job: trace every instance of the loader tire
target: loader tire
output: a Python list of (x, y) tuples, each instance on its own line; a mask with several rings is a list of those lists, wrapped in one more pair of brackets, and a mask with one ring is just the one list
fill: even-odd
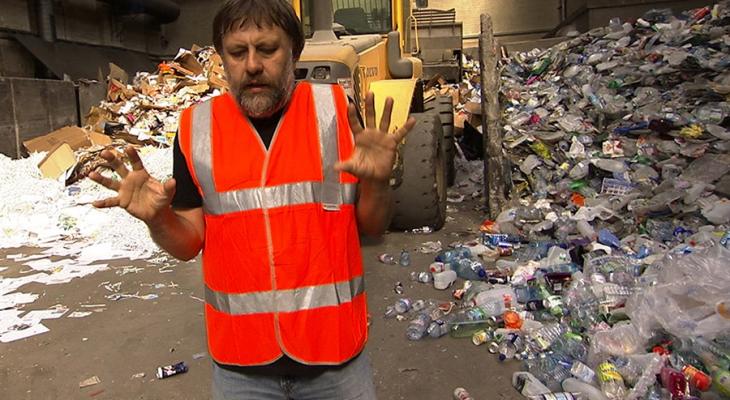
[(400, 148), (400, 155), (403, 163), (402, 182), (394, 191), (394, 214), (390, 226), (391, 230), (408, 230), (428, 226), (436, 230), (444, 226), (446, 215), (446, 182), (443, 141), (443, 128), (437, 111), (432, 110), (424, 113), (412, 114), (416, 119), (416, 125), (406, 138), (406, 143)]
[(443, 132), (446, 169), (446, 181), (448, 186), (452, 186), (455, 182), (456, 176), (456, 171), (454, 161), (456, 153), (454, 130), (454, 113), (452, 101), (450, 96), (438, 95), (432, 103), (426, 106), (426, 110), (436, 110), (440, 116)]

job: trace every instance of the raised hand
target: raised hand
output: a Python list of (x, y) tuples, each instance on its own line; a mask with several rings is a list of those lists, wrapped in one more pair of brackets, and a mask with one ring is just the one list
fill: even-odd
[(392, 134), (388, 134), (393, 106), (393, 99), (389, 97), (385, 100), (385, 105), (379, 126), (376, 126), (376, 117), (374, 101), (374, 95), (371, 91), (366, 97), (365, 122), (365, 127), (360, 125), (354, 104), (349, 105), (349, 119), (350, 127), (354, 135), (355, 145), (353, 154), (348, 160), (337, 163), (334, 167), (339, 171), (347, 172), (364, 181), (385, 182), (389, 180), (396, 155), (397, 145), (415, 125), (416, 121), (413, 117), (409, 118), (406, 123)]
[(95, 171), (89, 174), (90, 179), (107, 188), (117, 192), (117, 196), (96, 201), (92, 204), (98, 208), (122, 207), (131, 215), (149, 224), (154, 222), (155, 218), (161, 215), (161, 211), (169, 207), (175, 192), (175, 180), (171, 179), (163, 183), (148, 174), (136, 150), (128, 145), (124, 150), (131, 163), (131, 171), (127, 168), (122, 160), (122, 155), (114, 151), (104, 150), (100, 156), (105, 159), (110, 167), (120, 176), (122, 180), (117, 180), (105, 177)]

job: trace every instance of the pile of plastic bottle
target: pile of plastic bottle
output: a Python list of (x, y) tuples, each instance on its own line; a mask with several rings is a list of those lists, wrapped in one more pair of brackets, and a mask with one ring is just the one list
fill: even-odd
[[(514, 387), (529, 399), (681, 399), (730, 397), (730, 265), (729, 234), (707, 229), (690, 236), (672, 249), (652, 249), (648, 241), (624, 243), (579, 254), (579, 248), (551, 242), (532, 242), (510, 235), (484, 233), (482, 242), (440, 252), (428, 271), (412, 274), (419, 282), (432, 283), (432, 279), (418, 280), (419, 275), (454, 271), (466, 284), (452, 291), (457, 303), (400, 298), (384, 312), (386, 318), (401, 317), (409, 320), (405, 335), (410, 340), (447, 337), (471, 339), (475, 346), (484, 346), (502, 362), (520, 361), (526, 370), (513, 375)], [(500, 247), (514, 249), (511, 257), (498, 259), (492, 266), (486, 266)]]
[(401, 298), (386, 310), (385, 317), (409, 320), (405, 335), (412, 341), (446, 337), (470, 339), (503, 362), (520, 362), (524, 368), (513, 376), (513, 386), (529, 399), (730, 399), (730, 260), (728, 225), (730, 221), (730, 103), (730, 2), (722, 1), (713, 6), (693, 10), (676, 17), (666, 10), (653, 10), (631, 24), (612, 19), (609, 27), (597, 29), (550, 48), (514, 55), (503, 61), (502, 97), (508, 104), (504, 111), (505, 151), (512, 163), (513, 204), (493, 220), (483, 221), (479, 241), (461, 243), (439, 253), (426, 271), (413, 271), (411, 279), (443, 290), (459, 277), (465, 284), (453, 290), (454, 302)]
[[(713, 224), (730, 223), (730, 155), (730, 104), (728, 100), (730, 88), (730, 2), (724, 1), (714, 6), (690, 11), (676, 18), (667, 10), (653, 10), (632, 24), (613, 19), (609, 27), (596, 29), (548, 49), (516, 54), (504, 60), (501, 89), (504, 108), (505, 152), (511, 164), (514, 194), (532, 201), (542, 199), (568, 207), (601, 206), (616, 214), (627, 210), (635, 217), (658, 215), (699, 215)], [(562, 240), (575, 229), (590, 238), (597, 234), (586, 223), (597, 217), (605, 219), (606, 214), (589, 212), (566, 219), (560, 214), (531, 222), (530, 233), (537, 236), (555, 226), (564, 226), (555, 236)], [(612, 227), (615, 235), (633, 231), (634, 225)], [(653, 229), (662, 232), (661, 225)]]

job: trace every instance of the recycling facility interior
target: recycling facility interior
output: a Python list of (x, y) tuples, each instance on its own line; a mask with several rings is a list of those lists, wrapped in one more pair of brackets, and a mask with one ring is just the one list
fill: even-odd
[[(725, 398), (730, 396), (730, 355), (727, 250), (707, 243), (728, 242), (730, 173), (727, 95), (730, 87), (727, 68), (730, 64), (727, 2), (642, 0), (559, 0), (465, 1), (431, 0), (428, 7), (454, 10), (463, 27), (463, 78), (451, 83), (435, 78), (428, 83), (432, 93), (450, 94), (455, 102), (454, 122), (460, 134), (457, 186), (449, 192), (449, 202), (460, 202), (466, 197), (492, 199), (481, 167), (489, 115), (484, 112), (485, 74), (494, 73), (498, 78), (500, 141), (509, 200), (495, 210), (482, 205), (486, 220), (479, 228), (481, 241), (460, 244), (450, 252), (432, 241), (420, 247), (421, 254), (439, 253), (429, 272), (412, 275), (413, 281), (433, 284), (450, 262), (460, 278), (479, 282), (454, 293), (505, 318), (496, 325), (449, 324), (464, 330), (450, 335), (472, 337), (475, 344), (488, 343), (501, 359), (523, 359), (529, 374), (517, 375), (515, 386), (523, 396), (543, 396), (551, 392), (581, 393), (588, 399), (659, 398)], [(60, 137), (70, 145), (66, 157), (82, 165), (64, 180), (74, 182), (96, 166), (96, 155), (103, 146), (128, 142), (141, 145), (169, 143), (179, 110), (226, 86), (220, 58), (207, 44), (216, 1), (159, 0), (143, 14), (132, 6), (138, 2), (81, 0), (37, 1), (6, 0), (0, 13), (0, 154), (3, 168), (18, 168), (12, 180), (44, 163), (42, 154), (26, 152), (55, 150)], [(58, 220), (21, 222), (12, 227), (0, 218), (6, 248), (35, 241), (46, 245), (69, 232), (96, 231), (96, 239), (132, 243), (133, 254), (109, 247), (98, 251), (129, 259), (152, 257), (157, 249), (143, 237), (122, 238), (98, 228), (123, 223), (119, 214), (98, 226), (83, 225), (82, 215), (63, 214)], [(490, 14), (499, 48), (498, 72), (479, 69), (481, 14)], [(411, 321), (405, 335), (419, 341), (426, 333), (410, 330), (421, 315), (412, 311), (416, 303), (400, 298), (393, 306), (372, 313)], [(54, 284), (95, 272), (55, 266), (54, 274), (35, 277), (37, 283)], [(0, 311), (32, 300), (7, 297), (24, 282), (0, 279)], [(78, 205), (87, 198), (69, 200), (75, 191), (91, 198), (91, 186), (86, 179), (66, 188), (43, 187)], [(142, 154), (151, 170), (161, 171), (168, 152)], [(478, 258), (497, 268), (486, 271), (458, 260)], [(110, 283), (111, 299), (142, 298), (138, 293), (122, 293)], [(433, 317), (427, 334), (438, 337), (440, 317)], [(24, 197), (4, 206), (6, 210), (26, 209)], [(521, 303), (519, 316), (503, 299), (505, 294)], [(23, 336), (0, 323), (9, 342)], [(36, 271), (51, 268), (42, 261), (29, 259)], [(419, 306), (436, 313), (443, 308), (426, 301)], [(59, 210), (64, 204), (52, 206), (35, 199), (46, 210)], [(180, 77), (205, 76), (203, 80), (180, 82)], [(157, 99), (154, 104), (129, 100), (142, 97)], [(119, 123), (118, 115), (133, 116), (127, 125)], [(496, 338), (494, 328), (507, 330), (507, 336)], [(574, 342), (569, 330), (583, 333)], [(55, 247), (56, 256), (72, 251)], [(533, 286), (536, 275), (547, 283)], [(66, 171), (50, 167), (55, 177)], [(659, 312), (656, 303), (672, 306)], [(511, 285), (485, 287), (509, 280)], [(454, 398), (470, 398), (461, 390)], [(643, 352), (651, 342), (654, 353)], [(23, 238), (11, 236), (25, 229)]]

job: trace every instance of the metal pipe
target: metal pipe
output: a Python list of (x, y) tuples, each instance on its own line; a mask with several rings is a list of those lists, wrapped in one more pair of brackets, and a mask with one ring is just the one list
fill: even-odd
[(54, 42), (56, 38), (53, 4), (53, 0), (36, 0), (37, 10), (38, 34), (45, 42)]
[(314, 33), (312, 37), (312, 42), (328, 42), (338, 40), (332, 29), (332, 27), (334, 20), (333, 14), (332, 1), (322, 1), (317, 4), (317, 7), (312, 7), (311, 11), (312, 27)]

